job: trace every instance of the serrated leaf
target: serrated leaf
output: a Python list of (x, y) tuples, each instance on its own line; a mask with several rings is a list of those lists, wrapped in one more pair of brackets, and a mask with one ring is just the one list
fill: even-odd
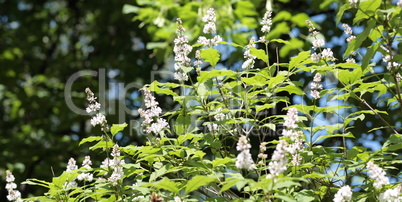
[[(162, 94), (175, 96), (179, 96), (177, 94), (170, 89), (168, 88), (161, 88), (158, 86), (162, 86), (165, 84), (160, 83), (156, 80), (154, 81), (150, 84), (149, 85), (149, 90), (159, 94), (159, 93)], [(166, 84), (168, 84), (167, 82)]]
[(289, 64), (289, 71), (298, 66), (301, 65), (302, 62), (306, 60), (310, 57), (310, 51), (302, 51), (304, 52), (300, 52), (297, 56), (291, 58), (291, 60)]
[(260, 49), (257, 49), (254, 47), (250, 49), (250, 54), (258, 58), (259, 59), (263, 60), (266, 63), (268, 63), (268, 57), (265, 53), (265, 51)]
[(215, 177), (205, 176), (201, 176), (197, 175), (199, 176), (195, 176), (190, 180), (188, 181), (186, 185), (185, 192), (186, 194), (198, 189), (199, 188), (202, 186), (208, 185), (210, 183), (214, 181), (215, 181), (216, 178)]
[(110, 130), (112, 135), (113, 136), (119, 132), (124, 130), (124, 128), (128, 126), (127, 123), (122, 123), (124, 124), (113, 124)]
[(207, 62), (209, 62), (211, 66), (215, 66), (220, 59), (220, 55), (218, 50), (211, 48), (207, 48), (209, 49), (203, 49), (200, 51), (200, 55), (202, 59), (203, 59)]

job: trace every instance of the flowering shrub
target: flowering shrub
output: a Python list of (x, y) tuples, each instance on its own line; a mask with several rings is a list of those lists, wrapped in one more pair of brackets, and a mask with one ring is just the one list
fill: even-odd
[[(261, 22), (261, 31), (265, 36), (250, 39), (248, 44), (238, 44), (225, 41), (217, 34), (215, 9), (209, 8), (202, 20), (205, 24), (203, 31), (205, 35), (198, 38), (197, 44), (190, 45), (181, 19), (177, 19), (177, 35), (174, 41), (174, 78), (177, 82), (161, 83), (157, 81), (143, 87), (145, 108), (137, 110), (143, 120), (141, 125), (147, 139), (146, 146), (119, 146), (113, 137), (125, 128), (127, 124), (113, 124), (110, 128), (104, 114), (99, 112), (100, 106), (94, 94), (89, 88), (85, 90), (89, 104), (87, 113), (96, 113), (91, 120), (93, 127), (100, 125), (102, 136), (93, 136), (83, 139), (80, 144), (92, 144), (89, 150), (105, 152), (105, 159), (101, 165), (93, 165), (88, 156), (79, 168), (74, 158), (69, 160), (67, 170), (50, 182), (29, 178), (24, 184), (43, 186), (49, 190), (44, 195), (27, 199), (35, 201), (50, 200), (62, 201), (91, 199), (97, 201), (228, 201), (232, 200), (247, 201), (402, 201), (399, 176), (387, 177), (387, 172), (402, 162), (396, 152), (402, 149), (401, 137), (395, 123), (389, 123), (383, 117), (389, 113), (374, 108), (366, 102), (363, 95), (373, 93), (387, 101), (388, 106), (400, 108), (402, 101), (400, 87), (401, 55), (394, 51), (400, 39), (401, 3), (394, 5), (387, 1), (351, 1), (340, 8), (337, 18), (339, 23), (346, 11), (355, 12), (354, 24), (368, 24), (363, 32), (354, 36), (350, 25), (343, 24), (348, 42), (344, 57), (347, 62), (337, 61), (333, 53), (311, 21), (306, 22), (312, 39), (311, 50), (300, 52), (287, 63), (274, 62), (267, 54), (271, 44), (289, 44), (290, 42), (270, 37), (273, 12), (267, 11)], [(349, 129), (358, 122), (365, 119), (365, 114), (374, 114), (393, 133), (379, 151), (372, 151), (347, 143), (355, 137)], [(221, 56), (220, 46), (244, 49), (244, 60), (239, 71), (229, 68), (216, 68)], [(171, 96), (178, 106), (175, 110), (163, 113), (153, 93)], [(21, 200), (11, 172), (7, 171), (8, 200)], [(305, 71), (313, 77), (309, 88), (305, 83), (292, 80), (292, 76)], [(386, 72), (376, 72), (375, 67), (379, 65), (372, 60), (376, 53), (382, 54), (387, 67)], [(296, 104), (280, 92), (306, 97), (312, 102)], [(286, 104), (286, 115), (271, 113), (279, 104)], [(323, 81), (332, 75), (339, 84), (325, 87)], [(347, 101), (358, 99), (364, 107), (356, 109)], [(331, 139), (333, 144), (323, 146), (322, 141)], [(318, 122), (320, 116), (328, 117), (324, 124)], [(264, 63), (263, 68), (257, 68), (256, 61)], [(267, 136), (273, 133), (281, 136), (273, 139)], [(338, 117), (342, 122), (335, 122), (329, 117)], [(337, 105), (329, 105), (329, 101), (339, 101)], [(252, 141), (256, 141), (260, 147), (253, 147)], [(259, 49), (257, 45), (265, 46), (265, 50)], [(195, 60), (190, 59), (190, 55), (195, 55)], [(360, 50), (360, 58), (355, 57)]]

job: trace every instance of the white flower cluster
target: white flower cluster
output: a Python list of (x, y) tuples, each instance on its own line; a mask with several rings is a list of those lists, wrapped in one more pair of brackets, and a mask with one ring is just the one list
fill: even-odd
[(258, 164), (265, 165), (265, 160), (266, 160), (268, 156), (269, 155), (265, 154), (265, 151), (268, 149), (266, 148), (267, 142), (261, 142), (259, 147), (260, 149), (260, 153), (258, 154), (258, 158), (262, 159), (258, 162)]
[(238, 141), (236, 149), (240, 152), (237, 157), (236, 162), (235, 164), (238, 169), (242, 169), (251, 170), (255, 168), (255, 165), (250, 152), (251, 146), (248, 142), (247, 137), (245, 136), (241, 136)]
[(18, 190), (14, 190), (18, 187), (17, 186), (14, 182), (15, 178), (11, 172), (12, 171), (7, 170), (6, 173), (6, 182), (7, 182), (5, 187), (8, 192), (8, 195), (6, 196), (9, 201), (15, 201), (20, 202), (24, 201), (21, 199), (21, 194)]
[(300, 121), (297, 114), (298, 112), (296, 108), (290, 108), (287, 113), (287, 115), (285, 118), (284, 126), (286, 127), (283, 132), (283, 136), (289, 138), (288, 142), (288, 146), (286, 147), (286, 151), (290, 154), (292, 155), (292, 163), (295, 167), (296, 166), (300, 165), (301, 161), (301, 158), (299, 153), (298, 152), (304, 149), (304, 140), (303, 133), (300, 131), (296, 130), (297, 126), (296, 122)]
[(313, 79), (313, 83), (312, 81), (310, 88), (311, 88), (311, 96), (315, 99), (319, 99), (320, 97), (318, 89), (319, 90), (323, 89), (322, 88), (322, 86), (321, 81), (322, 77), (320, 73), (316, 73)]
[(260, 24), (262, 25), (261, 32), (265, 34), (269, 33), (271, 29), (272, 21), (271, 17), (272, 13), (271, 11), (266, 11), (262, 20)]
[(312, 44), (313, 44), (313, 49), (316, 50), (318, 48), (324, 47), (325, 45), (325, 41), (322, 39), (315, 39)]
[(304, 149), (304, 139), (302, 131), (296, 131), (297, 125), (299, 119), (297, 114), (298, 112), (296, 108), (290, 108), (288, 111), (283, 124), (286, 128), (283, 132), (283, 138), (280, 139), (277, 145), (270, 162), (268, 166), (270, 173), (266, 178), (274, 178), (285, 171), (287, 168), (288, 159), (285, 154), (289, 153), (292, 157), (292, 165), (296, 166), (300, 165), (302, 159), (299, 152)]
[[(87, 173), (83, 172), (85, 173), (80, 173), (77, 177), (78, 180), (81, 181), (87, 181), (91, 182), (93, 179), (93, 174), (89, 173)], [(91, 163), (90, 156), (85, 156), (85, 158), (82, 164), (82, 167), (87, 169), (91, 169), (92, 161)]]
[(357, 8), (358, 4), (358, 1), (360, 0), (349, 0), (349, 2), (351, 6), (351, 7), (356, 8)]
[(401, 7), (402, 9), (402, 0), (400, 0), (397, 2), (397, 6)]
[[(310, 34), (310, 38), (311, 37), (316, 39), (312, 42), (313, 47), (312, 45), (313, 50), (315, 50), (321, 48), (325, 46), (325, 41), (322, 39), (318, 39), (317, 36), (319, 33), (315, 28), (312, 22), (308, 20), (306, 22), (307, 26), (308, 24)], [(319, 62), (321, 59), (333, 61), (335, 60), (332, 50), (330, 48), (326, 48), (321, 51), (321, 53), (312, 53), (311, 56), (311, 60), (314, 62)]]
[(121, 165), (126, 163), (125, 162), (123, 158), (122, 160), (120, 157), (120, 149), (118, 145), (116, 144), (115, 144), (112, 150), (111, 155), (114, 158), (112, 159), (106, 158), (102, 163), (101, 167), (104, 167), (113, 169), (113, 171), (111, 175), (108, 179), (108, 181), (112, 183), (113, 185), (117, 185), (117, 182), (122, 179), (124, 175), (123, 168)]
[(288, 145), (287, 141), (284, 139), (280, 139), (272, 156), (271, 159), (270, 164), (269, 162), (268, 167), (270, 174), (266, 177), (269, 178), (274, 178), (276, 177), (285, 171), (286, 171), (288, 162), (288, 158), (286, 156), (286, 149)]
[(148, 133), (154, 132), (152, 133), (157, 134), (165, 128), (169, 128), (169, 126), (166, 120), (162, 118), (159, 118), (159, 116), (162, 112), (161, 108), (157, 105), (159, 104), (156, 100), (154, 96), (153, 96), (148, 88), (144, 87), (143, 89), (145, 97), (144, 99), (146, 108), (148, 109), (144, 110), (140, 108), (141, 109), (137, 109), (141, 117), (146, 119), (142, 122), (142, 126), (146, 126), (147, 127), (143, 130)]
[(344, 23), (342, 26), (345, 30), (344, 29), (345, 34), (350, 35), (346, 40), (348, 42), (349, 42), (356, 38), (357, 37), (353, 35), (353, 32), (350, 26), (349, 25)]
[(196, 60), (194, 62), (194, 66), (199, 66), (203, 64), (203, 63), (202, 59), (201, 61), (200, 50), (196, 50), (195, 56)]
[(373, 184), (376, 189), (380, 189), (382, 186), (387, 185), (390, 183), (388, 178), (386, 176), (386, 172), (381, 168), (377, 165), (371, 161), (367, 163), (367, 166), (369, 177), (374, 180), (374, 184)]
[[(216, 109), (217, 114), (214, 115), (214, 119), (217, 121), (222, 121), (226, 119), (227, 119), (227, 115), (223, 113), (220, 112), (223, 110), (222, 107)], [(209, 131), (213, 132), (217, 132), (219, 129), (219, 125), (215, 123), (209, 123), (207, 126)]]
[(252, 49), (250, 48), (256, 47), (255, 43), (255, 39), (256, 38), (252, 37), (249, 42), (249, 44), (245, 47), (246, 51), (244, 53), (244, 57), (246, 60), (247, 61), (243, 62), (242, 67), (244, 69), (252, 69), (254, 67), (255, 61), (254, 61), (256, 57), (255, 56), (251, 54), (250, 50)]
[[(206, 23), (204, 26), (203, 33), (206, 34), (215, 34), (216, 32), (216, 24), (215, 26), (216, 19), (215, 12), (213, 8), (209, 8), (207, 11), (207, 13), (204, 17), (203, 15), (202, 21)], [(209, 39), (203, 36), (201, 36), (199, 37), (197, 42), (203, 45), (204, 46), (210, 47), (217, 46), (220, 41), (221, 43), (222, 39), (219, 35), (215, 35), (213, 38)]]
[(352, 200), (352, 188), (351, 190), (350, 186), (346, 185), (346, 186), (341, 187), (335, 195), (333, 201), (336, 202), (348, 202)]
[[(77, 167), (76, 162), (74, 158), (70, 158), (67, 165), (66, 172), (71, 172), (77, 169), (78, 169), (78, 165)], [(76, 183), (75, 179), (69, 179), (70, 181), (65, 183), (64, 186), (64, 188), (69, 189), (76, 187), (77, 187), (77, 181)]]
[(188, 39), (186, 35), (184, 35), (185, 30), (182, 25), (182, 21), (179, 17), (177, 20), (178, 25), (178, 29), (176, 30), (177, 36), (177, 37), (174, 41), (174, 50), (173, 48), (175, 55), (174, 59), (175, 61), (174, 67), (175, 69), (174, 78), (180, 82), (188, 80), (188, 76), (185, 72), (181, 71), (182, 67), (190, 67), (190, 64), (191, 60), (188, 56), (188, 54), (192, 51), (192, 47), (188, 44)]
[(203, 16), (202, 21), (206, 23), (206, 25), (204, 27), (203, 31), (205, 34), (212, 33), (210, 34), (215, 34), (216, 32), (216, 24), (215, 26), (216, 19), (215, 12), (213, 8), (209, 8), (207, 11), (207, 14)]
[(401, 190), (402, 188), (400, 183), (398, 186), (392, 189), (389, 189), (379, 195), (379, 201), (390, 202), (398, 202), (402, 201)]
[[(85, 91), (87, 95), (87, 99), (89, 102), (89, 104), (87, 108), (86, 109), (87, 113), (96, 112), (100, 110), (100, 103), (96, 102), (96, 98), (97, 99), (94, 95), (94, 93), (89, 89), (91, 88), (86, 88)], [(95, 127), (96, 125), (100, 125), (102, 131), (106, 131), (109, 130), (109, 126), (108, 128), (106, 117), (101, 113), (97, 113), (96, 115), (92, 117), (91, 121), (91, 125)]]

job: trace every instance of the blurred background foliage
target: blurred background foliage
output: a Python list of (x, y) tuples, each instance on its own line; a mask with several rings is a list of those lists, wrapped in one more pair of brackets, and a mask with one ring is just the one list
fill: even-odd
[[(216, 9), (218, 33), (227, 41), (246, 46), (251, 36), (261, 36), (259, 23), (267, 9), (273, 11), (273, 27), (267, 39), (280, 38), (292, 42), (287, 44), (270, 43), (269, 54), (271, 64), (275, 62), (288, 62), (290, 57), (302, 50), (309, 50), (311, 45), (306, 24), (307, 19), (317, 22), (316, 26), (340, 62), (345, 48), (345, 37), (341, 25), (335, 23), (335, 17), (341, 0), (301, 0), (297, 1), (283, 0), (274, 1), (250, 0), (210, 0), (200, 1), (178, 0), (125, 0), (121, 1), (91, 0), (44, 0), (40, 1), (0, 0), (0, 98), (2, 107), (0, 111), (0, 183), (1, 200), (5, 200), (5, 169), (12, 170), (18, 183), (28, 178), (35, 178), (49, 181), (54, 174), (58, 175), (63, 171), (69, 158), (73, 157), (81, 163), (84, 156), (90, 154), (86, 146), (78, 146), (79, 141), (83, 138), (100, 132), (99, 128), (93, 129), (88, 121), (90, 117), (75, 113), (66, 105), (66, 99), (71, 99), (78, 108), (85, 109), (86, 103), (84, 89), (89, 86), (103, 102), (109, 123), (131, 123), (130, 128), (124, 131), (124, 136), (116, 136), (122, 144), (142, 144), (141, 136), (136, 132), (138, 115), (136, 111), (141, 105), (141, 98), (138, 88), (156, 78), (162, 81), (173, 80), (173, 41), (175, 37), (176, 18), (181, 17), (192, 45), (202, 33), (203, 24), (201, 19), (207, 9), (211, 7)], [(243, 58), (243, 49), (228, 49), (223, 45), (220, 49), (222, 56), (218, 66), (240, 71)], [(81, 76), (73, 83), (71, 92), (64, 92), (70, 77), (82, 70), (92, 70), (98, 72), (98, 77), (90, 76)], [(42, 191), (38, 187), (20, 186), (20, 190), (24, 196)], [(164, 97), (159, 97), (162, 109), (169, 110), (173, 108), (172, 101)], [(363, 124), (356, 123), (354, 130), (357, 137), (367, 130)], [(294, 79), (309, 83), (311, 75), (300, 75)], [(351, 15), (346, 14), (342, 22), (351, 24)], [(371, 126), (375, 128), (378, 122), (372, 117)], [(124, 113), (120, 111), (119, 104), (128, 108)], [(127, 93), (121, 88), (127, 86)], [(375, 136), (371, 136), (372, 141), (376, 141)], [(368, 99), (373, 102), (375, 107), (376, 100)], [(259, 68), (265, 68), (261, 62)]]

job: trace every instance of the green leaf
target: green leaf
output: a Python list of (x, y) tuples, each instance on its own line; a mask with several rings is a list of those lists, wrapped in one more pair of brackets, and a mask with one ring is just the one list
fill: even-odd
[(268, 57), (265, 53), (265, 51), (260, 49), (257, 49), (254, 47), (250, 49), (250, 54), (258, 58), (259, 59), (263, 60), (266, 63), (268, 63)]
[(343, 16), (344, 12), (352, 8), (350, 4), (348, 3), (343, 4), (341, 7), (340, 7), (336, 17), (336, 24), (340, 24), (339, 23)]
[(364, 56), (362, 62), (362, 69), (365, 70), (368, 66), (370, 62), (370, 61), (374, 56), (377, 51), (378, 47), (379, 49), (380, 43), (377, 43), (373, 45), (368, 47), (367, 49), (367, 53)]
[(225, 42), (227, 41), (222, 41), (217, 44), (219, 44), (232, 45), (230, 46), (238, 47), (242, 48), (242, 46), (235, 43)]
[(321, 140), (329, 138), (338, 137), (344, 137), (351, 138), (355, 138), (352, 133), (348, 132), (344, 134), (334, 134), (324, 135), (317, 138), (314, 142), (315, 143)]
[(300, 52), (297, 56), (291, 58), (291, 60), (289, 64), (289, 71), (298, 66), (302, 64), (301, 63), (308, 59), (310, 56), (310, 51), (302, 51), (304, 52)]
[(219, 76), (225, 77), (229, 77), (231, 78), (236, 76), (237, 74), (237, 73), (231, 70), (224, 69), (220, 70), (214, 69), (210, 71), (202, 71), (201, 70), (200, 75), (197, 79), (199, 83), (201, 83), (205, 82), (210, 79)]
[(124, 124), (113, 124), (110, 130), (112, 135), (113, 136), (119, 132), (124, 130), (124, 128), (128, 126), (127, 123), (122, 123)]
[(199, 176), (195, 176), (190, 180), (188, 181), (186, 185), (185, 192), (186, 194), (198, 189), (199, 187), (207, 185), (212, 182), (215, 181), (216, 178), (215, 177), (207, 176), (203, 176), (197, 175)]
[(231, 158), (227, 157), (223, 158), (217, 158), (212, 161), (213, 168), (214, 167), (222, 165), (227, 165), (225, 164), (233, 162), (235, 161)]
[(207, 48), (209, 49), (202, 49), (200, 53), (201, 59), (202, 57), (205, 61), (210, 63), (212, 65), (210, 66), (215, 66), (220, 59), (220, 55), (218, 50), (211, 48)]
[(173, 193), (177, 194), (179, 191), (179, 190), (176, 183), (172, 181), (166, 177), (165, 176), (162, 180), (154, 182), (152, 182), (142, 185), (143, 186), (150, 187), (154, 187), (158, 189), (162, 189), (173, 192)]
[(28, 179), (25, 181), (21, 183), (23, 184), (36, 185), (41, 186), (47, 188), (51, 187), (49, 185), (52, 183), (36, 179)]
[(127, 4), (126, 3), (123, 7), (122, 12), (123, 14), (134, 13), (138, 13), (139, 9), (139, 7)]
[(353, 24), (357, 24), (358, 23), (362, 20), (365, 19), (369, 19), (370, 17), (375, 15), (375, 12), (381, 5), (382, 0), (367, 0), (365, 1), (361, 1), (359, 5), (359, 8), (354, 19), (353, 20)]
[(348, 44), (347, 48), (343, 56), (345, 58), (351, 54), (351, 52), (357, 51), (355, 50), (361, 46), (361, 45), (367, 38), (372, 31), (376, 24), (375, 20), (369, 20), (367, 23), (367, 25), (362, 33), (359, 34), (355, 37), (357, 38), (353, 40), (349, 43)]
[[(156, 80), (154, 81), (150, 84), (149, 85), (149, 90), (159, 94), (159, 93), (162, 94), (176, 96), (178, 95), (170, 89), (168, 88), (161, 88), (158, 86), (164, 86), (164, 84), (162, 83), (160, 83)], [(168, 84), (167, 82), (166, 84)]]
[(278, 182), (280, 183), (275, 183), (274, 187), (272, 188), (275, 190), (277, 190), (283, 188), (290, 188), (296, 186), (300, 186), (300, 183), (288, 180), (289, 181)]
[(275, 91), (276, 93), (284, 91), (288, 92), (290, 94), (303, 95), (304, 93), (304, 91), (298, 87), (293, 85), (287, 85), (283, 87), (280, 87)]
[(102, 138), (101, 136), (93, 136), (85, 138), (80, 141), (79, 145), (83, 144), (87, 142), (99, 141), (103, 139)]
[(273, 39), (268, 42), (274, 42), (286, 44), (290, 45), (292, 44), (288, 41), (287, 41), (280, 39)]

